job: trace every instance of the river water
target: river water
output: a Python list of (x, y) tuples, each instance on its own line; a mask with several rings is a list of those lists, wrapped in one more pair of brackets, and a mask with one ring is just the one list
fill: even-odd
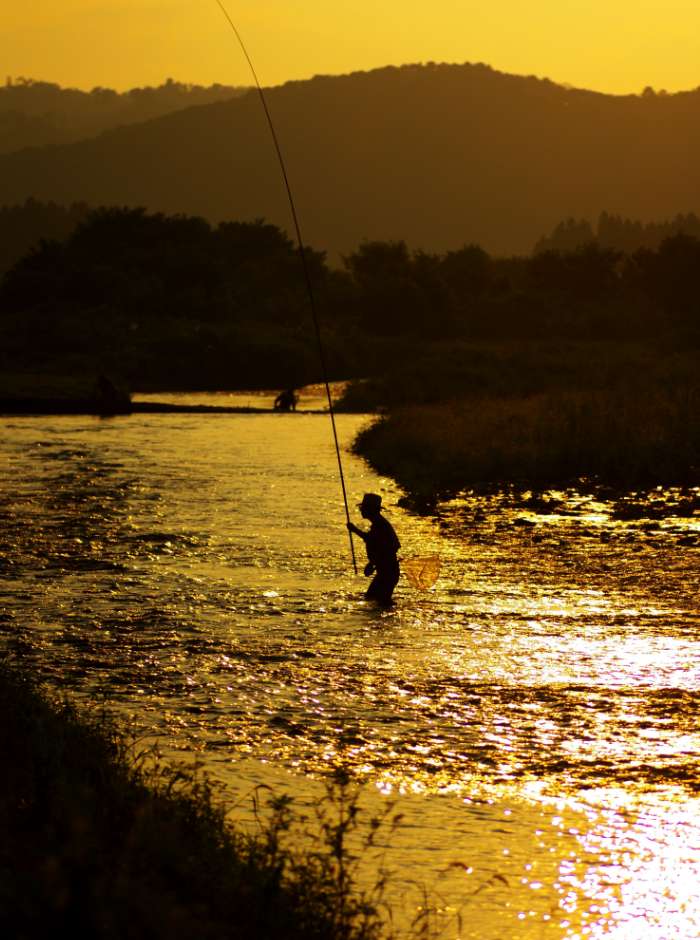
[[(109, 419), (52, 416), (6, 419), (0, 446), (0, 646), (14, 661), (33, 663), (48, 683), (94, 705), (106, 705), (140, 735), (158, 738), (165, 753), (197, 758), (226, 789), (234, 817), (246, 821), (256, 785), (291, 795), (302, 809), (315, 806), (328, 773), (342, 767), (363, 784), (361, 804), (369, 816), (390, 804), (403, 817), (384, 851), (397, 930), (415, 916), (423, 887), (441, 912), (443, 936), (479, 940), (561, 938), (692, 939), (700, 936), (700, 623), (698, 617), (700, 521), (696, 510), (658, 511), (678, 495), (658, 491), (648, 518), (617, 518), (612, 504), (564, 492), (525, 507), (501, 496), (466, 496), (441, 505), (435, 517), (419, 517), (399, 508), (400, 490), (347, 452), (343, 460), (352, 503), (368, 490), (381, 492), (406, 556), (439, 554), (443, 566), (436, 587), (423, 593), (400, 581), (393, 610), (383, 613), (363, 601), (363, 576), (353, 577), (328, 417), (299, 414), (142, 415)], [(346, 448), (368, 417), (339, 415), (338, 432)], [(251, 395), (224, 400), (255, 404)]]

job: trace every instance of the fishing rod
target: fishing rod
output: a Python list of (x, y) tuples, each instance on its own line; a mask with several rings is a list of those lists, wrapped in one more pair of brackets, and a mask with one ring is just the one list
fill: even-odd
[[(309, 300), (321, 367), (328, 403), (340, 479), (346, 518), (348, 525), (350, 520), (346, 487), (334, 412), (328, 377), (325, 354), (321, 336), (313, 286), (297, 212), (281, 148), (264, 92), (251, 59), (241, 36), (222, 0), (215, 0), (231, 28), (240, 46), (254, 80), (274, 145), (286, 189), (296, 235), (299, 254), (301, 259)], [(352, 533), (348, 528), (348, 533), (354, 573), (358, 573)]]

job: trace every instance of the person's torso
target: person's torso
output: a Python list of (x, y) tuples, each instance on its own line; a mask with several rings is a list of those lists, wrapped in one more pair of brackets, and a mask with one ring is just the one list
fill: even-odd
[(396, 556), (400, 547), (400, 543), (392, 526), (382, 515), (372, 522), (367, 539), (367, 551), (369, 559), (376, 566), (384, 566), (390, 564), (396, 564)]

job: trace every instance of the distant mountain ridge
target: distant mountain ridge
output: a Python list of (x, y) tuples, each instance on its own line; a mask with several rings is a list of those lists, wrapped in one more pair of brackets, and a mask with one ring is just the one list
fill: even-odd
[(180, 83), (169, 79), (159, 87), (137, 87), (121, 93), (108, 88), (98, 87), (88, 92), (72, 88), (63, 88), (54, 83), (22, 78), (8, 78), (5, 85), (0, 87), (0, 153), (11, 152), (32, 146), (50, 146), (78, 141), (124, 124), (138, 123), (179, 109), (228, 99), (247, 90), (231, 86), (215, 85), (207, 87)]
[[(412, 247), (442, 251), (475, 241), (494, 254), (529, 253), (536, 241), (564, 217), (596, 219), (602, 211), (646, 221), (671, 218), (680, 212), (700, 212), (700, 90), (665, 95), (613, 96), (559, 86), (547, 80), (503, 74), (483, 65), (436, 65), (428, 64), (297, 81), (267, 90), (268, 102), (284, 152), (306, 241), (333, 254), (351, 252), (362, 239), (405, 239)], [(274, 152), (257, 95), (247, 94), (234, 99), (185, 109), (142, 123), (116, 129), (79, 143), (0, 156), (0, 203), (17, 203), (30, 196), (63, 203), (143, 205), (151, 210), (201, 215), (213, 221), (265, 219), (290, 230), (289, 210)]]

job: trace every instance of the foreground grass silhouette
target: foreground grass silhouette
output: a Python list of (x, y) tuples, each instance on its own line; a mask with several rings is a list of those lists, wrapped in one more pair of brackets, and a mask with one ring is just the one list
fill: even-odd
[(333, 819), (327, 815), (318, 850), (294, 852), (281, 845), (290, 820), (288, 800), (276, 800), (271, 817), (255, 838), (228, 826), (206, 780), (180, 770), (146, 770), (109, 720), (78, 714), (71, 705), (49, 701), (33, 684), (4, 666), (0, 670), (0, 746), (4, 770), (0, 782), (0, 936), (21, 939), (64, 935), (101, 938), (249, 938), (377, 940), (384, 932), (376, 906), (356, 893), (345, 837), (353, 827), (358, 806), (343, 786)]

